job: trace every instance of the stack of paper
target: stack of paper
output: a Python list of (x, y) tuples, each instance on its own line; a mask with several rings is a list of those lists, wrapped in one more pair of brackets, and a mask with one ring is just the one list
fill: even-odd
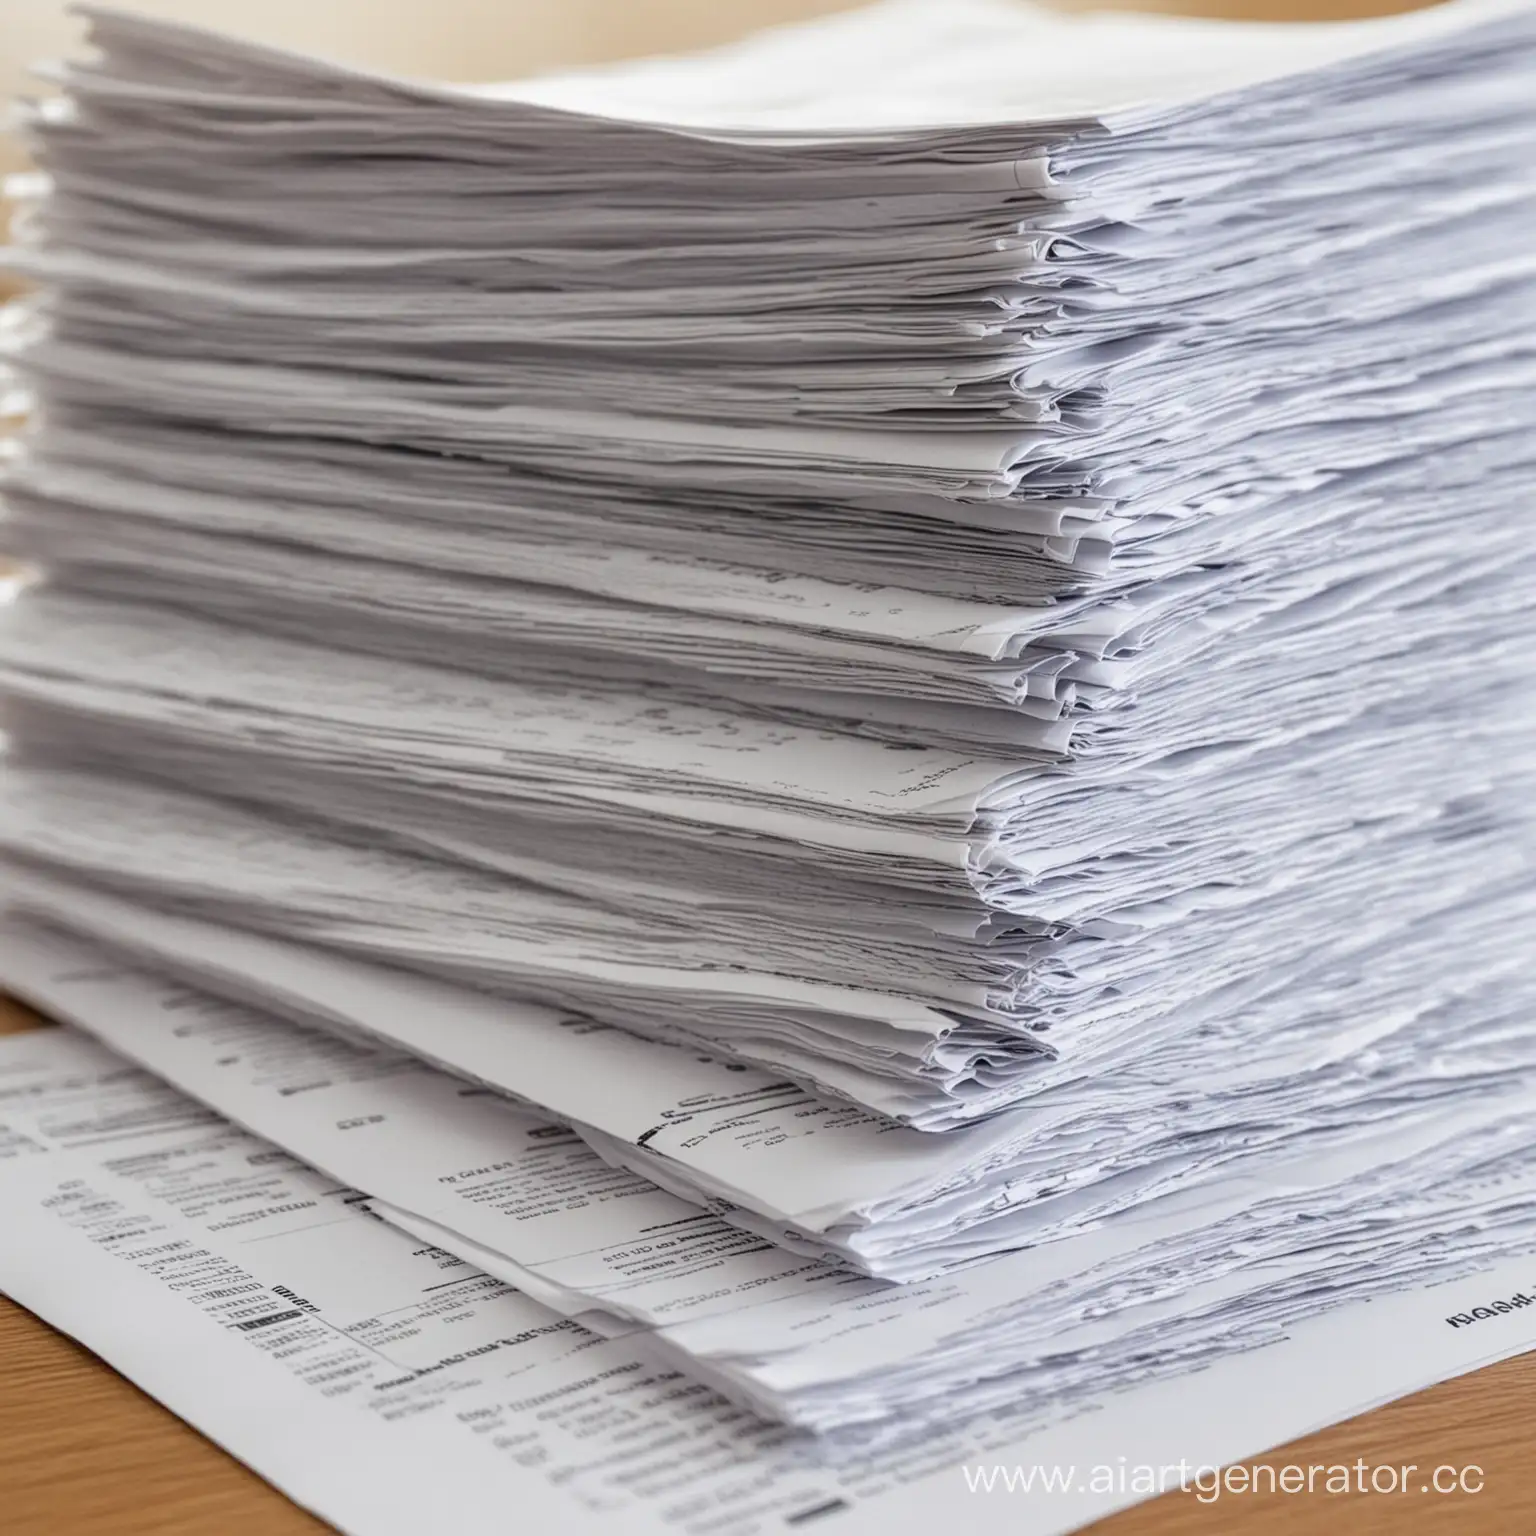
[(14, 260), (40, 287), (6, 331), (16, 398), (35, 414), (4, 472), (5, 544), (47, 577), (0, 617), (0, 690), (13, 748), (0, 780), (0, 887), (14, 912), (0, 978), (369, 1199), (379, 1214), (602, 1333), (633, 1332), (753, 1410), (817, 1431), (1049, 1403), (1215, 1358), (1334, 1305), (1536, 1248), (1535, 693), (1527, 504), (1536, 472), (1536, 20), (1523, 4), (1473, 0), (1390, 22), (1299, 29), (1057, 17), (1000, 0), (897, 1), (711, 54), (511, 87), (452, 90), (379, 79), (116, 13), (90, 12), (97, 53), (29, 116), (39, 164)]
[[(18, 736), (99, 776), (53, 777), (9, 817), (16, 851), (273, 930), (361, 950), (728, 1052), (925, 1128), (976, 1119), (1059, 1080), (1041, 1059), (1120, 1068), (1241, 988), (1262, 990), (1512, 873), (1527, 766), (1524, 530), (1504, 509), (1529, 476), (1533, 391), (1528, 19), (1450, 12), (1400, 25), (1410, 45), (1235, 91), (1106, 114), (1103, 59), (1067, 54), (1045, 104), (1001, 56), (1092, 28), (992, 4), (880, 8), (743, 53), (488, 99), (386, 84), (121, 17), (96, 18), (100, 55), (35, 125), (47, 183), (19, 261), (48, 287), (15, 328), (16, 363), (45, 420), (10, 475), (11, 542), (54, 574), (56, 590), (20, 611), (0, 651)], [(1384, 40), (1349, 29), (1199, 55), (1207, 88)], [(109, 845), (127, 773), (179, 786), (135, 791), (136, 872)], [(1116, 35), (1180, 54), (1190, 33), (1154, 24)], [(607, 109), (713, 125), (686, 130), (581, 113), (599, 94)], [(846, 90), (845, 63), (880, 57), (868, 94)], [(777, 48), (808, 64), (788, 102)], [(181, 790), (262, 805), (263, 812), (187, 802)]]

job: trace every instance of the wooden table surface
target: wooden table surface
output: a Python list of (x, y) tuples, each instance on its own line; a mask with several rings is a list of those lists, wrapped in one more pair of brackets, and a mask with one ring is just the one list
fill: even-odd
[[(85, 1350), (10, 1303), (0, 1300), (0, 1536), (297, 1536), (328, 1530)], [(1474, 1536), (1536, 1532), (1536, 1352), (1420, 1394), (1253, 1459), (1271, 1465), (1352, 1464), (1479, 1467), (1480, 1493), (1444, 1495), (1225, 1495), (1209, 1505), (1175, 1492), (1094, 1526), (1099, 1536), (1179, 1536), (1184, 1533), (1352, 1532), (1365, 1536), (1427, 1532)], [(0, 1034), (41, 1025), (39, 1018), (0, 997)]]

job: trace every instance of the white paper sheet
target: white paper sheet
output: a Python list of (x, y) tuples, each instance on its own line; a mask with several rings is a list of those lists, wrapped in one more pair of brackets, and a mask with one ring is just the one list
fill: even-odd
[(975, 1530), (1050, 1536), (1146, 1496), (1125, 1486), (1031, 1498), (969, 1495), (963, 1468), (1019, 1462), (1081, 1468), (1143, 1463), (1196, 1475), (1420, 1386), (1536, 1346), (1536, 1281), (1529, 1258), (1441, 1287), (1346, 1311), (1166, 1388), (1142, 1388), (1082, 1406), (1071, 1420), (1027, 1432), (1015, 1415), (925, 1438), (923, 1446), (809, 1452), (800, 1441), (751, 1429), (749, 1419), (636, 1353), (631, 1340), (600, 1341), (442, 1254), (359, 1214), (348, 1191), (198, 1110), (77, 1035), (55, 1030), (0, 1042), (0, 1221), (0, 1289), (85, 1344), (296, 1499), (353, 1536), (412, 1536), (439, 1527), (502, 1536), (509, 1508), (540, 1529), (734, 1534), (799, 1523), (814, 1509), (838, 1532), (916, 1532), (961, 1513)]

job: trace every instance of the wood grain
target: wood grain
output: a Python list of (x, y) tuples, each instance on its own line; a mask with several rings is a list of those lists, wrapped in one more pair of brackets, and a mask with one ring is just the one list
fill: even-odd
[[(0, 1532), (7, 1536), (311, 1536), (326, 1529), (73, 1341), (0, 1299)], [(1414, 1396), (1255, 1459), (1273, 1465), (1351, 1464), (1480, 1467), (1484, 1490), (1474, 1495), (1228, 1496), (1204, 1505), (1192, 1495), (1171, 1494), (1091, 1527), (1096, 1536), (1291, 1536), (1336, 1530), (1368, 1536), (1495, 1536), (1536, 1530), (1536, 1357), (1536, 1352)], [(0, 1034), (44, 1024), (37, 1016), (0, 997)]]

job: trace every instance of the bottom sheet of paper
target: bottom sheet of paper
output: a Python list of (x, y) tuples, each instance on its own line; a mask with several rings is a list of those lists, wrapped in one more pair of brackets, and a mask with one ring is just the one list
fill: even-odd
[[(472, 1536), (518, 1529), (732, 1536), (813, 1526), (844, 1533), (919, 1531), (958, 1512), (978, 1531), (1061, 1532), (1375, 1404), (1536, 1345), (1536, 1266), (1522, 1258), (1448, 1285), (1346, 1308), (1190, 1376), (1112, 1393), (1049, 1425), (1031, 1420), (1029, 1406), (920, 1442), (817, 1442), (756, 1420), (647, 1353), (643, 1338), (599, 1338), (433, 1245), (377, 1220), (351, 1191), (198, 1106), (84, 1037), (58, 1029), (0, 1043), (0, 1289), (87, 1346), (296, 1500), (353, 1536), (408, 1536), (448, 1528)], [(1056, 1490), (1013, 1491), (989, 1468), (1051, 1469)]]

